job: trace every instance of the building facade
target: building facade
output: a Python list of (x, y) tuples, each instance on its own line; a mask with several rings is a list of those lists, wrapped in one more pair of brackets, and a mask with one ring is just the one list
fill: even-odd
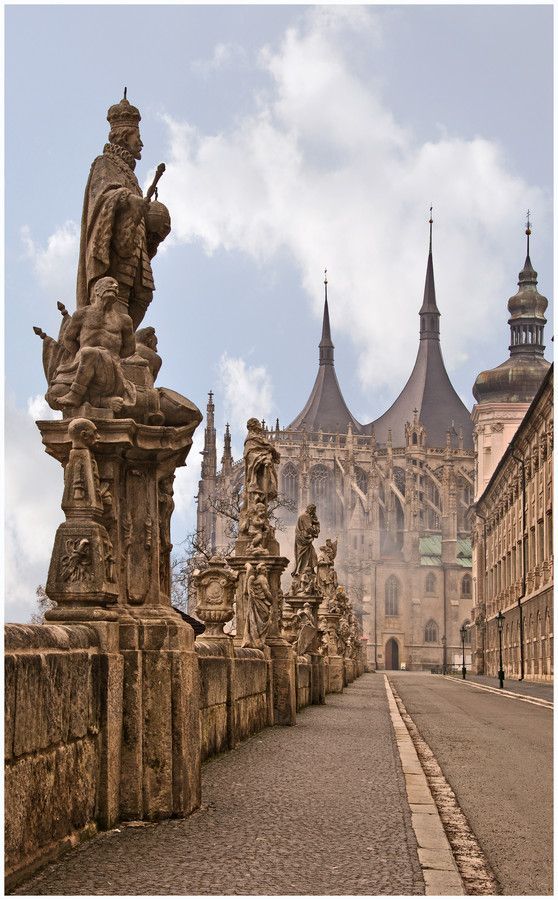
[(476, 503), (476, 522), (474, 542), (475, 620), (474, 638), (476, 672), (496, 676), (499, 669), (499, 637), (496, 618), (501, 610), (505, 618), (502, 633), (503, 667), (506, 677), (545, 681), (553, 680), (553, 544), (552, 533), (553, 371), (551, 367), (484, 491)]
[[(292, 509), (278, 511), (284, 526), (278, 533), (282, 554), (292, 556), (296, 518), (310, 502), (316, 505), (323, 538), (338, 539), (337, 565), (340, 580), (348, 590), (368, 641), (369, 665), (381, 669), (424, 669), (461, 664), (460, 627), (472, 621), (472, 564), (469, 515), (474, 486), (473, 432), (470, 414), (455, 391), (446, 372), (440, 345), (440, 316), (435, 293), (431, 230), (423, 302), (419, 312), (418, 350), (415, 365), (405, 387), (390, 408), (374, 422), (362, 425), (351, 413), (343, 397), (335, 371), (326, 282), (323, 322), (315, 384), (301, 412), (286, 429), (277, 425), (265, 432), (280, 450), (279, 486)], [(232, 497), (240, 487), (243, 474), (241, 463), (233, 463), (227, 427), (221, 470), (217, 471), (213, 402), (210, 396), (202, 473), (198, 497), (198, 529), (214, 547), (225, 547), (230, 541), (230, 522), (217, 511), (215, 497)]]

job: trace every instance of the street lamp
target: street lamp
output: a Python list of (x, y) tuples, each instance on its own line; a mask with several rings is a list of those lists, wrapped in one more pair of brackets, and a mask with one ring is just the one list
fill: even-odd
[(499, 670), (498, 674), (499, 682), (499, 688), (503, 690), (504, 684), (504, 673), (503, 669), (502, 646), (502, 639), (503, 625), (505, 617), (500, 610), (496, 617), (499, 639)]
[(460, 629), (460, 633), (462, 645), (462, 677), (464, 681), (466, 678), (465, 649), (465, 642), (467, 631), (465, 624), (463, 624)]

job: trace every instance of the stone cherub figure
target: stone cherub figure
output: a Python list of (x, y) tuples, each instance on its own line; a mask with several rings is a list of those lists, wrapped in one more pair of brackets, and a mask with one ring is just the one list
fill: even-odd
[(150, 201), (156, 191), (156, 183), (164, 171), (163, 163), (158, 168), (156, 178), (144, 198), (134, 171), (137, 160), (141, 159), (142, 144), (139, 128), (141, 117), (138, 109), (128, 102), (125, 89), (123, 100), (109, 108), (107, 118), (110, 125), (110, 132), (102, 153), (93, 162), (85, 191), (82, 217), (77, 286), (77, 309), (87, 306), (90, 302), (92, 285), (102, 276), (111, 276), (116, 278), (121, 311), (129, 314), (135, 329), (141, 322), (154, 293), (154, 282), (150, 261), (156, 253), (159, 243), (167, 237), (170, 231), (170, 217), (167, 209), (158, 200)]
[[(116, 310), (115, 306), (118, 296), (118, 284), (114, 278), (106, 277), (98, 280), (94, 286), (91, 304), (78, 310), (70, 317), (64, 316), (60, 342), (52, 342), (51, 350), (58, 355), (58, 363), (52, 372), (46, 396), (50, 406), (55, 409), (78, 408), (87, 400), (93, 407), (110, 409), (114, 412), (120, 411), (125, 403), (130, 406), (134, 404), (136, 396), (135, 386), (123, 376), (122, 359), (134, 354), (136, 344), (131, 320), (129, 316)], [(43, 333), (36, 328), (36, 332), (43, 338)], [(45, 371), (48, 379), (47, 365)]]
[(265, 646), (265, 641), (271, 621), (272, 596), (267, 575), (267, 568), (265, 562), (260, 562), (255, 566), (250, 563), (246, 563), (246, 571), (245, 594), (247, 611), (242, 646), (263, 650)]
[(320, 533), (320, 524), (317, 518), (315, 505), (309, 504), (304, 513), (299, 516), (295, 531), (295, 567), (292, 573), (293, 579), (293, 592), (298, 593), (305, 576), (313, 580), (317, 564), (317, 555), (313, 543)]
[(323, 546), (318, 549), (320, 549), (319, 562), (334, 563), (337, 553), (337, 549), (338, 541), (333, 542), (332, 540), (328, 538)]

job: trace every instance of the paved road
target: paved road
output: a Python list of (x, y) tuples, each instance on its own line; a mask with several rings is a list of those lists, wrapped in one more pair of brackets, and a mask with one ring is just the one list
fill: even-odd
[(326, 706), (304, 709), (295, 728), (270, 728), (203, 766), (203, 808), (187, 819), (138, 828), (126, 828), (98, 837), (62, 858), (14, 893), (28, 895), (134, 895), (204, 895), (415, 895), (425, 893), (382, 676), (367, 674), (350, 686), (343, 695), (328, 695)]
[[(525, 680), (521, 681), (517, 679), (505, 678), (503, 690), (553, 702), (553, 684), (546, 682), (531, 682)], [(479, 675), (473, 675), (467, 673), (466, 680), (474, 682), (497, 689), (499, 689), (499, 680), (495, 677)], [(461, 673), (452, 676), (462, 681)]]
[(470, 824), (500, 883), (505, 894), (552, 894), (552, 712), (548, 709), (427, 674), (390, 672), (389, 676), (422, 737), (428, 743)]

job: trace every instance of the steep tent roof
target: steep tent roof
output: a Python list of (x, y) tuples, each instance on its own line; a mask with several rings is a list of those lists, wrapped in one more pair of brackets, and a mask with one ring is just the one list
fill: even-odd
[(456, 438), (461, 428), (463, 432), (463, 446), (467, 449), (473, 449), (473, 432), (470, 414), (453, 387), (446, 370), (440, 346), (439, 327), (440, 314), (436, 301), (432, 253), (432, 221), (430, 221), (430, 242), (423, 301), (420, 311), (420, 343), (414, 367), (405, 387), (390, 408), (374, 422), (363, 427), (366, 434), (374, 431), (377, 443), (386, 443), (390, 429), (393, 446), (405, 446), (405, 422), (412, 422), (416, 409), (418, 420), (425, 426), (427, 447), (442, 447), (446, 445), (448, 430)]
[(327, 292), (327, 273), (324, 281), (325, 294), (322, 335), (319, 347), (319, 367), (315, 382), (308, 400), (303, 409), (288, 427), (290, 430), (311, 432), (322, 431), (328, 433), (346, 433), (350, 423), (354, 433), (362, 433), (362, 426), (351, 414), (343, 397), (334, 368), (334, 345), (331, 338)]

